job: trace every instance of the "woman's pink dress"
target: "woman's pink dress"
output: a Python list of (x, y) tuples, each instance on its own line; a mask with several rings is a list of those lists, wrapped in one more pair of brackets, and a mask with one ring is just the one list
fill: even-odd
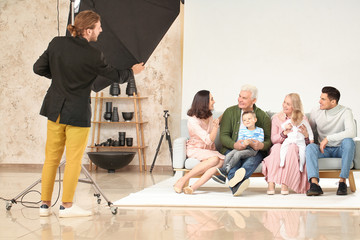
[(216, 150), (214, 142), (210, 138), (210, 134), (212, 130), (213, 126), (213, 119), (212, 115), (209, 119), (200, 119), (192, 115), (188, 120), (187, 124), (190, 138), (187, 142), (186, 146), (187, 152), (187, 158), (195, 158), (201, 161), (208, 159), (215, 156), (220, 157), (218, 158), (223, 159), (226, 157), (220, 153)]
[[(279, 113), (274, 115), (272, 119), (271, 140), (273, 144), (270, 150), (270, 155), (263, 159), (262, 172), (264, 174), (266, 182), (273, 182), (277, 184), (284, 184), (297, 193), (304, 193), (308, 190), (310, 185), (307, 179), (306, 164), (304, 166), (304, 171), (300, 173), (299, 164), (299, 150), (297, 145), (293, 144), (289, 145), (287, 153), (284, 167), (280, 167), (280, 151), (281, 145), (285, 139), (280, 136), (280, 134), (283, 130), (281, 128), (281, 124), (287, 120), (285, 113)], [(304, 120), (308, 121), (307, 119)]]

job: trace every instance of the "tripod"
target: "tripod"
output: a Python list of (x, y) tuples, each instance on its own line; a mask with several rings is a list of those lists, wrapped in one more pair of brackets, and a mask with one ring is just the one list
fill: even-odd
[[(92, 178), (86, 168), (82, 165), (81, 166), (82, 170), (84, 174), (87, 177), (84, 179), (78, 179), (78, 183), (79, 182), (87, 183), (92, 185), (95, 191), (94, 197), (97, 197), (97, 203), (100, 204), (101, 200), (100, 196), (101, 194), (106, 201), (113, 215), (117, 215), (117, 207), (114, 207), (112, 202), (110, 202), (100, 189), (98, 185), (96, 183)], [(6, 203), (6, 210), (10, 210), (12, 206), (12, 204), (16, 204), (17, 202), (16, 200), (28, 193), (28, 192), (38, 184), (41, 183), (41, 178), (39, 179), (24, 190), (11, 200)], [(64, 159), (59, 165), (59, 176), (61, 173), (60, 174), (60, 169), (66, 162)], [(58, 182), (63, 180), (55, 180), (55, 182)]]
[(166, 139), (168, 142), (171, 159), (172, 166), (173, 164), (173, 153), (171, 141), (170, 132), (168, 128), (168, 118), (170, 115), (168, 112), (168, 110), (164, 110), (164, 114), (163, 116), (165, 119), (165, 130), (162, 132), (159, 143), (157, 147), (153, 162), (150, 169), (150, 173), (151, 173), (154, 167), (155, 162), (161, 145), (162, 141), (164, 137), (164, 135), (166, 135)]

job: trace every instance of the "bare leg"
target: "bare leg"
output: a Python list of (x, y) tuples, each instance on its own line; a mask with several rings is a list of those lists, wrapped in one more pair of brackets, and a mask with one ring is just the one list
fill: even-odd
[[(191, 178), (202, 174), (209, 169), (213, 167), (218, 165), (220, 160), (219, 159), (219, 158), (215, 156), (201, 162), (197, 165), (188, 173), (184, 176), (179, 179), (174, 186), (174, 189), (182, 190), (183, 187), (186, 182)], [(223, 163), (223, 161), (220, 162)]]
[(200, 187), (208, 181), (212, 176), (213, 175), (217, 172), (216, 168), (218, 168), (222, 166), (223, 165), (223, 161), (221, 160), (219, 160), (218, 164), (215, 166), (209, 169), (202, 175), (200, 179), (195, 182), (191, 187), (193, 190), (194, 191)]
[(274, 195), (275, 193), (275, 183), (273, 182), (268, 182), (268, 186), (267, 193), (269, 195)]
[(288, 186), (284, 184), (282, 184), (281, 189), (281, 194), (284, 195), (288, 195), (289, 193)]

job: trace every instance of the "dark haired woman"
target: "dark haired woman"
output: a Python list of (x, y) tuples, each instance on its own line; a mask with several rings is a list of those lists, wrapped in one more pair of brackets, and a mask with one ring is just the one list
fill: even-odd
[[(191, 171), (177, 181), (174, 187), (175, 192), (180, 193), (183, 191), (187, 194), (190, 194), (205, 183), (217, 172), (216, 168), (223, 166), (224, 155), (216, 151), (214, 142), (216, 137), (218, 128), (219, 126), (220, 118), (214, 120), (212, 116), (212, 112), (215, 102), (210, 92), (206, 90), (202, 90), (197, 92), (193, 100), (191, 107), (186, 114), (190, 117), (188, 121), (188, 129), (190, 137), (186, 145), (187, 158), (196, 158), (201, 162), (194, 167)], [(191, 178), (202, 174), (201, 178), (198, 180), (191, 186), (183, 188), (186, 182)]]

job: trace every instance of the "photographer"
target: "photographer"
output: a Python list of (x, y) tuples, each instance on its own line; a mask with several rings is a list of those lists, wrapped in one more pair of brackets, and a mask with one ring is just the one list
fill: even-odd
[(91, 118), (90, 95), (92, 85), (96, 77), (100, 75), (119, 83), (127, 82), (144, 69), (143, 63), (135, 64), (131, 69), (119, 70), (108, 65), (100, 51), (90, 45), (90, 42), (95, 42), (102, 31), (99, 15), (92, 11), (83, 11), (76, 16), (74, 25), (69, 25), (68, 29), (73, 37), (55, 37), (50, 43), (47, 49), (39, 58), (34, 65), (33, 69), (36, 74), (52, 79), (50, 86), (43, 102), (40, 114), (48, 118), (45, 158), (42, 174), (42, 180), (40, 216), (49, 216), (51, 212), (51, 200), (56, 173), (65, 147), (66, 147), (66, 161), (63, 182), (63, 195), (59, 213), (59, 217), (67, 217), (88, 216), (93, 214), (73, 204), (73, 199), (81, 169), (81, 162), (86, 145), (90, 128)]

